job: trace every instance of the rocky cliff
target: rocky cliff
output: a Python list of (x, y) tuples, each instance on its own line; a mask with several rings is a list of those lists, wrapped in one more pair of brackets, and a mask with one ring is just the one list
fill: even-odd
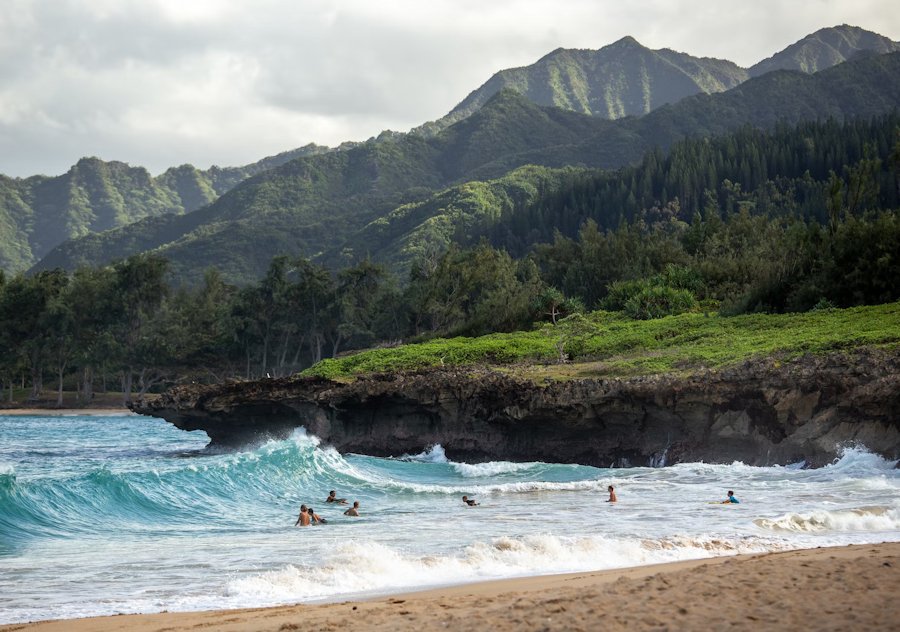
[(843, 445), (860, 444), (890, 459), (900, 459), (900, 350), (862, 350), (857, 352), (805, 357), (783, 362), (773, 359), (757, 360), (732, 368), (689, 375), (585, 379), (538, 384), (485, 368), (457, 368), (361, 377), (348, 384), (313, 378), (295, 378), (173, 388), (157, 401), (134, 408), (139, 413), (164, 418), (183, 430), (204, 430), (214, 445), (232, 447), (270, 437), (282, 439), (301, 426), (338, 450), (381, 456), (418, 452), (440, 442), (450, 459), (466, 461), (525, 460), (580, 463), (600, 466), (655, 465), (694, 461), (758, 464), (783, 464), (802, 461), (818, 466), (835, 459)]

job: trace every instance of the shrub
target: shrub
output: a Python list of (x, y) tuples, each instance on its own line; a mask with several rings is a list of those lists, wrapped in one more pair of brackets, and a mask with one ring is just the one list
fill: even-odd
[(623, 311), (631, 318), (642, 320), (648, 320), (683, 313), (691, 310), (696, 304), (696, 299), (692, 293), (686, 290), (662, 286), (652, 286), (644, 289), (627, 300)]

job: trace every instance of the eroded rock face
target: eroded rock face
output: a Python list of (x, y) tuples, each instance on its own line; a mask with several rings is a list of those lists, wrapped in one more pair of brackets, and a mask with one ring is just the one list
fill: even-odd
[(765, 359), (724, 370), (690, 375), (577, 380), (539, 385), (487, 369), (457, 368), (361, 377), (349, 385), (310, 377), (171, 388), (159, 401), (135, 409), (140, 413), (164, 418), (181, 429), (206, 431), (214, 446), (239, 446), (269, 437), (284, 438), (301, 425), (340, 451), (382, 456), (416, 453), (433, 444), (441, 443), (450, 459), (474, 462), (492, 460), (567, 462), (604, 466), (641, 466), (693, 461), (728, 463), (739, 460), (749, 464), (784, 464), (803, 461), (816, 466), (832, 461), (847, 444), (858, 443), (890, 459), (900, 459), (900, 351), (865, 350), (849, 354), (808, 356), (789, 362)]

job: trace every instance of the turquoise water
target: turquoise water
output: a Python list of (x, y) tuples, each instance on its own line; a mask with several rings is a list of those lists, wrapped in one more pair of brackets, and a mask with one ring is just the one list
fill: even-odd
[[(393, 459), (338, 454), (299, 431), (293, 438), (239, 453), (209, 453), (205, 434), (182, 432), (161, 420), (141, 417), (0, 417), (0, 623), (118, 613), (211, 609), (346, 598), (493, 578), (619, 567), (717, 555), (900, 539), (900, 469), (860, 447), (847, 450), (839, 461), (825, 468), (684, 464), (666, 468), (601, 469), (574, 465), (505, 462), (474, 464), (448, 462), (440, 446), (424, 447), (422, 454)], [(323, 503), (330, 489), (361, 504), (361, 519), (342, 516), (343, 508)], [(312, 505), (329, 523), (304, 529), (293, 526), (301, 502)], [(741, 505), (710, 505), (733, 488)], [(616, 485), (619, 504), (605, 503), (608, 484)], [(467, 509), (459, 498), (463, 494), (476, 497), (482, 505)]]

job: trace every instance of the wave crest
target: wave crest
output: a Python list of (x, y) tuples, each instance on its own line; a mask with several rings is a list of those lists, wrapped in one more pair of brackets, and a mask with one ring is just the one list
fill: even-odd
[(878, 506), (841, 510), (825, 510), (808, 513), (789, 513), (773, 519), (760, 518), (753, 520), (754, 524), (762, 528), (777, 531), (814, 533), (812, 532), (835, 532), (887, 531), (900, 529), (900, 509)]

